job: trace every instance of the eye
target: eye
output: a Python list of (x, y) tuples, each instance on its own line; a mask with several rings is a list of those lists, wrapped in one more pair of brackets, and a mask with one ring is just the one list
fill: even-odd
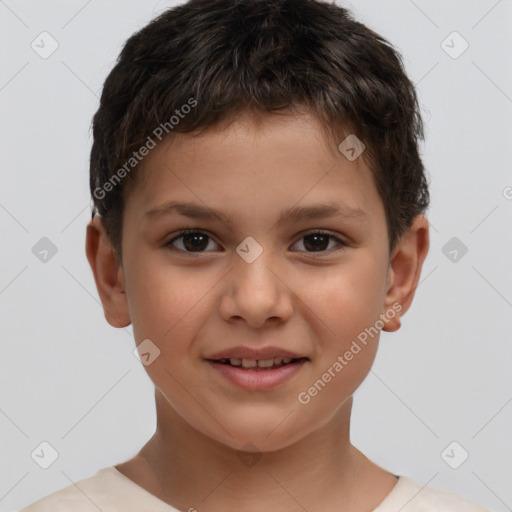
[[(329, 239), (336, 241), (338, 246), (347, 247), (349, 244), (345, 242), (336, 236), (328, 232), (320, 230), (318, 230), (306, 234), (302, 236), (298, 243), (305, 239), (306, 243), (302, 242), (304, 246), (308, 249), (313, 249), (310, 251), (305, 252), (333, 252), (326, 250), (329, 245)], [(335, 249), (336, 251), (340, 249)]]
[[(169, 246), (173, 246), (176, 250), (187, 253), (192, 253), (211, 252), (206, 250), (211, 242), (217, 245), (207, 233), (197, 230), (183, 230), (164, 245)], [(327, 250), (330, 241), (336, 241), (338, 246), (345, 247), (350, 245), (331, 233), (321, 230), (317, 230), (303, 235), (299, 241), (295, 245), (304, 240), (303, 245), (306, 249), (306, 252), (314, 252), (318, 253), (331, 252)], [(173, 245), (177, 242), (180, 247)]]
[(165, 246), (171, 246), (174, 242), (179, 241), (184, 248), (177, 248), (183, 252), (205, 252), (202, 250), (209, 246), (208, 240), (213, 241), (207, 234), (201, 231), (193, 230), (184, 230), (175, 237), (170, 240)]

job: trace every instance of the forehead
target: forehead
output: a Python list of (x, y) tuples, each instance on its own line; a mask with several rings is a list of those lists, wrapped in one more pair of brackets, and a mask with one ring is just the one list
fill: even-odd
[(313, 116), (288, 114), (284, 115), (267, 114), (257, 117), (246, 115), (201, 133), (177, 134), (159, 144), (144, 160), (138, 170), (137, 184), (127, 201), (127, 208), (136, 210), (141, 219), (148, 211), (157, 210), (172, 201), (194, 202), (226, 213), (233, 221), (242, 215), (250, 216), (282, 213), (283, 207), (338, 202), (346, 212), (360, 210), (368, 216), (383, 214), (382, 205), (370, 170), (361, 156), (352, 162), (338, 150), (338, 145), (328, 137), (320, 124)]

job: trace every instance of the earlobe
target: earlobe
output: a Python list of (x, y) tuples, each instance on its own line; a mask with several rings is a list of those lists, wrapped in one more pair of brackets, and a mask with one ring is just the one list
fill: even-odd
[(401, 327), (400, 318), (410, 307), (419, 281), (423, 264), (429, 250), (429, 225), (427, 219), (422, 215), (417, 215), (412, 224), (400, 239), (392, 255), (388, 278), (388, 287), (384, 303), (385, 309), (384, 313), (385, 317), (383, 330), (390, 332), (397, 331)]
[(114, 327), (121, 328), (131, 324), (125, 286), (123, 269), (119, 264), (110, 240), (101, 221), (100, 217), (96, 216), (87, 224), (86, 239), (86, 254), (93, 273), (96, 285), (104, 311), (107, 322)]

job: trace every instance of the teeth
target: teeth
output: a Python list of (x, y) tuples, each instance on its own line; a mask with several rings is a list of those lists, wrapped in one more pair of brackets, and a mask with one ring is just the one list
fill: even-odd
[[(244, 368), (253, 368), (257, 366), (263, 368), (271, 368), (272, 366), (281, 365), (281, 363), (286, 364), (290, 363), (292, 360), (292, 358), (286, 357), (277, 357), (272, 359), (260, 360), (239, 359), (233, 358), (229, 358), (229, 363), (233, 366), (241, 366)], [(222, 360), (223, 362), (228, 360)]]
[(258, 366), (261, 367), (270, 367), (274, 365), (274, 359), (269, 359), (265, 360), (259, 360), (258, 362)]

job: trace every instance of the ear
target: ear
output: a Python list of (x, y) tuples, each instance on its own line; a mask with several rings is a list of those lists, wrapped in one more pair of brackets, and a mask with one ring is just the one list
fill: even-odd
[(86, 255), (92, 270), (107, 322), (114, 327), (120, 328), (129, 325), (131, 322), (126, 294), (123, 269), (119, 264), (110, 240), (102, 223), (101, 217), (96, 215), (87, 225), (86, 238)]
[[(429, 222), (423, 215), (419, 215), (414, 218), (412, 225), (402, 236), (398, 242), (391, 256), (388, 277), (387, 290), (384, 305), (384, 331), (393, 332), (400, 328), (400, 317), (410, 308), (420, 276), (423, 264), (429, 250)], [(391, 312), (395, 312), (391, 318)]]

